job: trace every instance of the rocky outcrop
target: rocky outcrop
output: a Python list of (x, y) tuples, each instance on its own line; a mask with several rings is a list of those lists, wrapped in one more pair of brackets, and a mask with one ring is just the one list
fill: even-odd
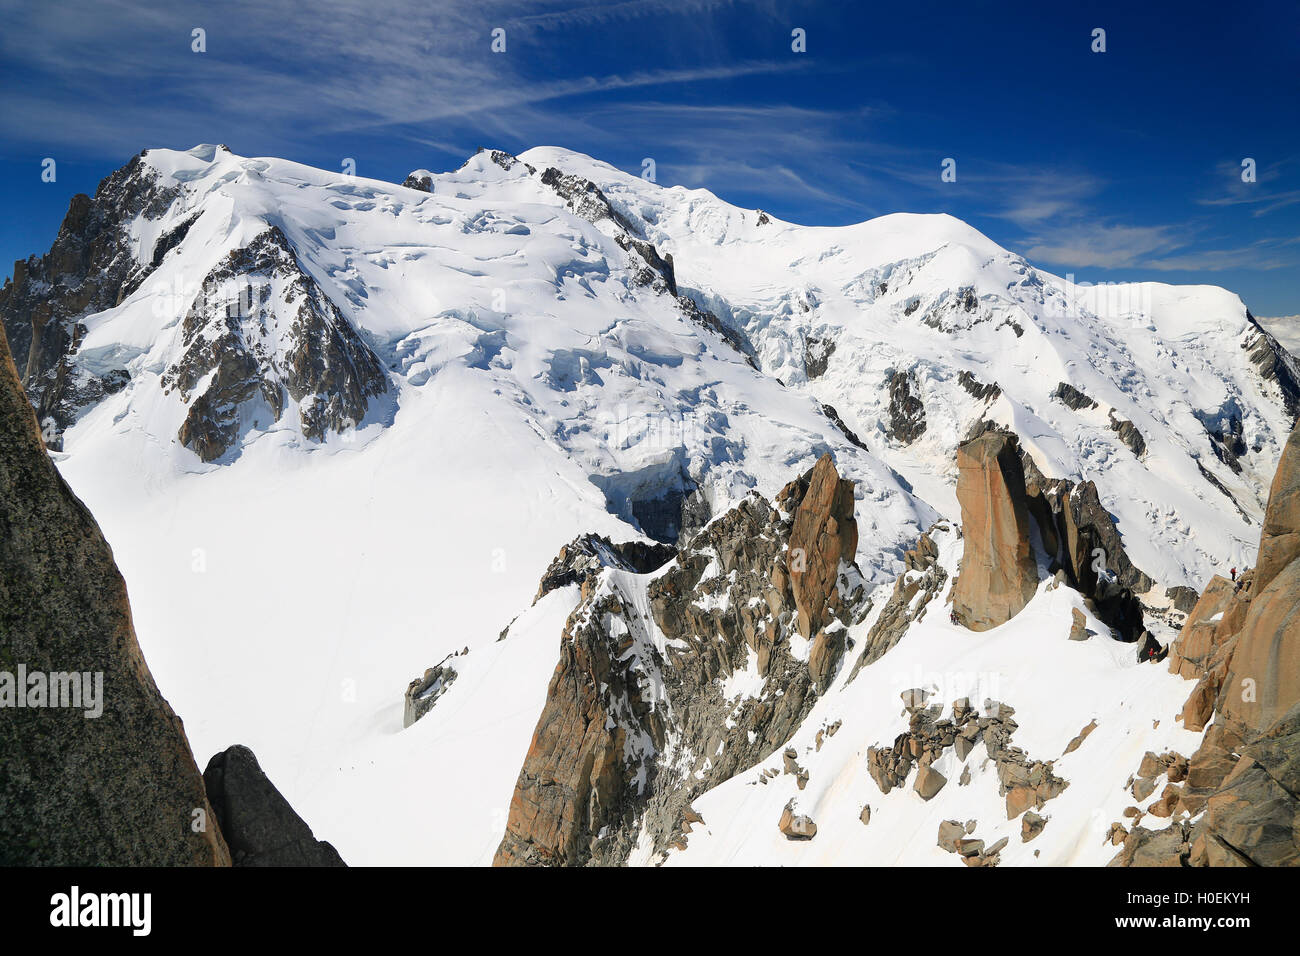
[(924, 406), (917, 393), (919, 391), (914, 376), (909, 372), (895, 371), (888, 380), (889, 403), (888, 407), (889, 421), (886, 433), (891, 439), (905, 445), (911, 444), (926, 431), (926, 419)]
[(401, 185), (405, 187), (428, 193), (432, 192), (432, 173), (426, 169), (421, 169), (410, 172)]
[(1223, 719), (1241, 731), (1243, 738), (1273, 727), (1300, 699), (1300, 426), (1296, 427), (1286, 445), (1272, 484), (1261, 535), (1258, 562), (1249, 581), (1249, 603), (1244, 612), (1240, 632), (1230, 653), (1228, 673), (1216, 710)]
[[(1136, 826), (1124, 836), (1124, 848), (1114, 865), (1300, 865), (1300, 676), (1300, 544), (1297, 488), (1300, 483), (1300, 426), (1290, 436), (1273, 482), (1261, 537), (1260, 563), (1233, 583), (1216, 576), (1206, 588), (1170, 652), (1170, 669), (1198, 680), (1183, 710), (1185, 728), (1196, 731), (1210, 724), (1199, 747), (1187, 762), (1184, 783), (1163, 809), (1179, 819), (1166, 830), (1152, 832)], [(1181, 819), (1182, 814), (1193, 816), (1194, 824)]]
[(912, 787), (923, 800), (930, 800), (948, 781), (932, 766), (951, 747), (959, 761), (965, 761), (977, 743), (983, 742), (990, 759), (994, 760), (1009, 821), (1032, 807), (1040, 809), (1069, 785), (1053, 773), (1053, 761), (1034, 760), (1009, 741), (1017, 726), (1012, 706), (986, 699), (982, 716), (966, 697), (953, 702), (950, 717), (942, 717), (943, 703), (927, 705), (931, 692), (921, 687), (902, 694), (909, 717), (909, 729), (896, 737), (891, 747), (869, 747), (867, 755), (867, 771), (884, 794), (905, 785), (914, 766), (918, 772)]
[[(540, 174), (540, 181), (564, 200), (567, 208), (580, 217), (596, 225), (606, 220), (614, 226), (613, 240), (628, 253), (636, 284), (674, 297), (683, 313), (688, 319), (714, 332), (745, 358), (752, 367), (757, 368), (753, 345), (741, 331), (725, 324), (713, 313), (678, 288), (672, 253), (661, 255), (652, 243), (646, 239), (642, 229), (613, 205), (606, 194), (593, 182), (583, 177), (565, 173), (554, 167), (549, 167)], [(507, 154), (499, 154), (516, 162), (520, 162)]]
[(572, 584), (582, 584), (585, 593), (603, 568), (615, 568), (642, 574), (657, 570), (677, 555), (676, 549), (672, 545), (636, 541), (615, 543), (605, 536), (584, 533), (562, 547), (543, 574), (534, 603), (554, 589)]
[(389, 390), (382, 364), (321, 288), (302, 268), (285, 234), (273, 225), (257, 235), (247, 246), (233, 251), (206, 276), (202, 292), (189, 309), (181, 327), (184, 355), (167, 369), (161, 379), (166, 392), (176, 391), (189, 407), (177, 438), (207, 463), (225, 457), (249, 428), (270, 426), (284, 415), (291, 399), (297, 406), (299, 424), (306, 438), (319, 441), (330, 431), (343, 432), (358, 425), (366, 416), (371, 400)]
[[(0, 862), (6, 865), (113, 866), (229, 865), (230, 859), (180, 721), (159, 692), (137, 645), (125, 586), (108, 545), (90, 514), (61, 479), (43, 446), (33, 410), (22, 391), (4, 336), (0, 337)], [(16, 707), (19, 693), (28, 706)]]
[(1141, 458), (1147, 448), (1144, 438), (1133, 422), (1117, 418), (1112, 410), (1109, 418), (1110, 428), (1117, 434), (1119, 438), (1132, 452), (1136, 457)]
[(592, 223), (609, 220), (625, 233), (642, 239), (640, 230), (614, 207), (604, 192), (593, 182), (577, 175), (567, 174), (554, 167), (549, 167), (541, 173), (541, 182), (556, 192), (574, 213)]
[(958, 446), (957, 460), (959, 472), (957, 495), (961, 510), (965, 549), (959, 574), (953, 588), (953, 608), (960, 623), (975, 631), (987, 630), (1008, 621), (1024, 607), (1036, 591), (1038, 580), (1037, 565), (1031, 550), (1029, 513), (1027, 506), (1024, 473), (1015, 436), (999, 431), (989, 431)]
[(1300, 430), (1295, 430), (1291, 435), (1283, 450), (1271, 488), (1261, 533), (1258, 559), (1255, 568), (1255, 589), (1261, 591), (1268, 588), (1285, 567), (1294, 562), (1300, 553)]
[(962, 370), (958, 376), (958, 382), (962, 388), (978, 400), (990, 402), (997, 399), (1002, 393), (1001, 387), (995, 383), (983, 383), (968, 371)]
[(789, 562), (790, 584), (797, 613), (798, 630), (806, 638), (812, 638), (827, 623), (839, 596), (836, 587), (840, 574), (840, 564), (853, 564), (857, 549), (858, 533), (854, 510), (854, 490), (852, 481), (840, 478), (830, 454), (821, 457), (810, 473), (806, 489), (796, 510), (789, 545)]
[(822, 338), (809, 336), (804, 341), (804, 368), (805, 374), (809, 380), (818, 378), (825, 374), (831, 357), (834, 353), (836, 346), (835, 340), (830, 338)]
[[(1187, 679), (1197, 680), (1211, 669), (1212, 661), (1224, 643), (1240, 629), (1248, 603), (1246, 598), (1228, 578), (1216, 575), (1211, 580), (1191, 610), (1178, 637), (1170, 644), (1169, 669)], [(1208, 703), (1213, 704), (1216, 691)]]
[(331, 843), (316, 840), (310, 827), (302, 820), (263, 772), (253, 752), (246, 747), (237, 745), (213, 756), (203, 774), (206, 791), (230, 851), (233, 865), (239, 867), (342, 867), (346, 865)]
[[(141, 154), (100, 182), (93, 198), (82, 194), (75, 195), (49, 253), (15, 262), (13, 278), (0, 291), (0, 316), (21, 381), (53, 448), (59, 446), (61, 432), (73, 423), (79, 411), (125, 386), (130, 377), (125, 369), (92, 372), (72, 360), (87, 330), (82, 321), (86, 316), (118, 305), (138, 287), (177, 242), (177, 230), (162, 236), (155, 247), (137, 258), (130, 224), (140, 216), (147, 220), (161, 219), (179, 195), (179, 187), (165, 186)], [(191, 218), (178, 230), (181, 238), (192, 223)]]
[[(767, 758), (788, 739), (834, 676), (848, 647), (844, 631), (866, 614), (865, 586), (850, 556), (857, 526), (841, 519), (852, 516), (852, 485), (841, 481), (828, 457), (787, 487), (770, 503), (755, 493), (700, 531), (670, 566), (638, 580), (608, 565), (585, 567), (580, 604), (569, 617), (561, 641), (560, 659), (512, 798), (506, 832), (495, 858), (497, 865), (576, 865), (621, 863), (644, 831), (659, 852), (683, 840), (694, 796)], [(794, 656), (791, 639), (800, 629), (794, 570), (796, 532), (808, 564), (798, 577), (811, 644), (807, 661)], [(729, 699), (723, 679), (743, 670), (762, 680), (763, 692)], [(827, 566), (835, 570), (829, 580), (820, 576)]]
[(1039, 539), (1048, 559), (1048, 570), (1054, 574), (1063, 572), (1065, 582), (1085, 596), (1096, 616), (1109, 625), (1120, 639), (1134, 642), (1142, 636), (1144, 624), (1143, 606), (1138, 596), (1154, 588), (1154, 581), (1134, 565), (1128, 556), (1113, 518), (1101, 503), (1096, 485), (1091, 481), (1076, 483), (1067, 479), (1046, 479), (1030, 456), (1022, 450), (1021, 459), (1024, 471), (1028, 510), (1039, 533)]
[(1078, 389), (1068, 383), (1060, 382), (1051, 396), (1073, 410), (1093, 409), (1099, 406), (1097, 402)]
[(892, 593), (870, 629), (848, 680), (852, 681), (862, 668), (875, 662), (900, 641), (912, 623), (924, 618), (934, 597), (940, 594), (949, 576), (938, 560), (939, 549), (935, 539), (953, 534), (950, 525), (940, 521), (920, 537), (915, 547), (904, 553), (904, 572), (895, 582)]
[(1248, 328), (1241, 344), (1262, 380), (1274, 388), (1283, 407), (1293, 421), (1300, 413), (1300, 364), (1248, 311), (1246, 316), (1248, 321)]
[(404, 694), (403, 707), (403, 728), (409, 727), (430, 711), (440, 698), (451, 686), (459, 675), (454, 660), (460, 653), (456, 652), (447, 656), (437, 665), (426, 669), (422, 676), (411, 681)]

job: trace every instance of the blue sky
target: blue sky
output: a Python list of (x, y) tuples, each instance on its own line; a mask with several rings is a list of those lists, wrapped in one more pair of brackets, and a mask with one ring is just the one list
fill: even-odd
[[(707, 187), (725, 199), (807, 224), (844, 224), (895, 211), (950, 212), (1049, 270), (1089, 281), (1140, 279), (1214, 283), (1235, 290), (1257, 315), (1300, 314), (1300, 9), (1294, 1), (1239, 4), (1018, 2), (805, 3), (645, 0), (605, 3), (378, 0), (292, 4), (271, 0), (0, 2), (6, 28), (0, 35), (0, 194), (6, 214), (0, 252), (8, 276), (14, 259), (48, 250), (73, 192), (85, 192), (143, 148), (222, 142), (241, 155), (276, 155), (334, 170), (353, 157), (359, 175), (400, 181), (411, 168), (452, 169), (482, 144), (515, 152), (541, 144), (570, 146), (638, 174), (644, 157), (654, 157), (659, 183)], [(1242, 183), (1240, 162), (1249, 156), (1257, 163), (1257, 182)], [(41, 161), (57, 160), (57, 182), (41, 182)], [(206, 53), (191, 51), (191, 30), (206, 30)], [(505, 29), (506, 52), (490, 51), (492, 29)], [(956, 159), (957, 181), (941, 182), (941, 162)], [(791, 50), (793, 28), (806, 30), (806, 53)], [(1106, 53), (1090, 50), (1097, 27), (1106, 29)]]

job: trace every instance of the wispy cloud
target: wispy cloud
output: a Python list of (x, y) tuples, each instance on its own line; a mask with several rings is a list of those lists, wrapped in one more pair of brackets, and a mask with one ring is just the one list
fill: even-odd
[(1216, 178), (1223, 183), (1222, 189), (1214, 195), (1203, 197), (1197, 200), (1200, 205), (1210, 207), (1227, 207), (1240, 206), (1253, 207), (1252, 215), (1260, 217), (1300, 202), (1300, 189), (1279, 189), (1272, 184), (1288, 181), (1283, 172), (1288, 168), (1293, 169), (1300, 164), (1294, 156), (1284, 160), (1256, 167), (1254, 182), (1243, 181), (1243, 168), (1239, 163), (1228, 162), (1220, 163), (1216, 171)]

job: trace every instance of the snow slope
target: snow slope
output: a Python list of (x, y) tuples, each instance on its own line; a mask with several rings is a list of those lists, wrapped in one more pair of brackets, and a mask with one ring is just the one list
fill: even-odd
[[(990, 845), (1005, 835), (1010, 841), (1000, 854), (1003, 865), (1105, 865), (1117, 851), (1106, 839), (1109, 828), (1135, 800), (1124, 788), (1146, 751), (1193, 753), (1202, 738), (1175, 721), (1191, 685), (1161, 667), (1138, 664), (1132, 647), (1098, 636), (1079, 643), (1068, 639), (1072, 609), (1084, 610), (1080, 594), (1066, 587), (1049, 590), (1047, 580), (1027, 607), (1008, 623), (980, 635), (949, 624), (945, 610), (952, 577), (931, 609), (894, 648), (848, 683), (847, 666), (790, 741), (810, 779), (801, 791), (792, 775), (784, 774), (781, 752), (708, 792), (692, 805), (705, 822), (692, 828), (685, 850), (670, 853), (667, 865), (962, 865), (959, 858), (936, 845), (939, 826), (944, 820), (977, 821), (972, 836)], [(907, 785), (883, 794), (865, 770), (869, 746), (889, 746), (909, 725), (900, 694), (915, 687), (933, 691), (948, 716), (954, 701), (965, 696), (984, 713), (990, 700), (1011, 706), (1018, 726), (1011, 740), (1033, 759), (1057, 761), (1052, 771), (1070, 784), (1038, 812), (1049, 819), (1040, 836), (1022, 843), (1020, 818), (1008, 821), (996, 770), (981, 741), (962, 762), (951, 748), (933, 765), (949, 782), (928, 802)], [(789, 841), (776, 827), (784, 806), (793, 799), (795, 812), (810, 816), (819, 828), (811, 841)], [(961, 541), (948, 533), (937, 535), (941, 563), (952, 572), (961, 556)], [(1069, 742), (1095, 719), (1097, 726), (1073, 753), (1063, 754)], [(859, 641), (874, 622), (874, 616), (849, 631)], [(816, 745), (819, 732), (839, 721), (839, 729)], [(1107, 629), (1089, 615), (1088, 626), (1103, 635)], [(868, 825), (859, 820), (864, 806), (872, 808)], [(958, 783), (964, 767), (971, 771), (968, 785)], [(775, 770), (764, 784), (759, 776)]]
[[(431, 176), (431, 193), (205, 146), (185, 152), (150, 150), (143, 159), (180, 196), (162, 218), (131, 220), (132, 254), (145, 263), (160, 239), (198, 214), (183, 239), (119, 305), (89, 317), (74, 362), (94, 371), (127, 368), (131, 383), (88, 409), (66, 433), (58, 467), (102, 525), (128, 583), (140, 642), (158, 683), (183, 719), (199, 762), (236, 741), (250, 746), (296, 810), (351, 863), (486, 863), (504, 826), (504, 812), (555, 662), (560, 627), (577, 598), (557, 591), (528, 611), (540, 574), (560, 546), (582, 532), (637, 538), (647, 503), (697, 491), (717, 515), (754, 488), (769, 496), (828, 450), (858, 487), (859, 565), (870, 584), (886, 585), (899, 570), (901, 551), (940, 515), (955, 516), (953, 449), (981, 414), (1014, 426), (1049, 475), (1095, 479), (1136, 563), (1160, 583), (1201, 585), (1216, 567), (1251, 564), (1263, 497), (1285, 433), (1284, 412), (1240, 352), (1246, 311), (1235, 295), (1209, 287), (1128, 286), (1138, 311), (1104, 309), (1100, 293), (1039, 272), (952, 217), (898, 215), (835, 229), (766, 222), (703, 191), (659, 187), (567, 150), (535, 148), (517, 163), (483, 151), (455, 171)], [(247, 419), (233, 455), (207, 464), (176, 439), (186, 400), (162, 381), (183, 351), (183, 319), (213, 267), (273, 225), (285, 234), (302, 266), (381, 361), (391, 386), (356, 428), (311, 441), (292, 417)], [(542, 178), (548, 166), (595, 181), (633, 231), (673, 257), (679, 288), (750, 344), (738, 350), (654, 283), (618, 224), (571, 204)], [(1125, 696), (1139, 679), (1090, 644), (1043, 663), (1084, 667), (1109, 683), (1099, 735), (1145, 720), (1180, 692), (1162, 686), (1142, 708)], [(845, 694), (825, 700), (861, 728), (834, 741), (860, 748), (888, 737), (896, 709), (865, 672)], [(887, 372), (913, 372), (926, 408), (927, 431), (907, 447), (887, 436)], [(402, 689), (426, 667), (461, 649), (457, 680), (421, 722), (401, 730)], [(1249, 454), (1239, 476), (1215, 459), (1198, 412), (1240, 408)], [(890, 655), (941, 669), (965, 660), (961, 638), (928, 621)], [(995, 671), (1027, 641), (1037, 610), (986, 643), (971, 662)], [(1042, 725), (1044, 758), (1087, 720), (1078, 700)], [(1102, 406), (1076, 413), (1048, 397), (1058, 381), (1072, 381)], [(1108, 410), (1140, 428), (1149, 449), (1140, 462), (1109, 427)], [(825, 374), (810, 379), (804, 364), (808, 339), (835, 340)], [(962, 370), (1003, 389), (996, 401), (978, 400), (957, 382)], [(1060, 592), (1038, 599), (1056, 629), (1069, 625)], [(1048, 685), (1006, 699), (1018, 708), (1053, 699)], [(1241, 511), (1197, 473), (1198, 460), (1230, 489)], [(861, 447), (828, 418), (822, 403), (834, 405)], [(713, 860), (739, 854), (719, 829)], [(1130, 742), (1096, 738), (1127, 760)], [(746, 781), (735, 779), (715, 794), (721, 802)], [(711, 842), (692, 838), (691, 860)]]

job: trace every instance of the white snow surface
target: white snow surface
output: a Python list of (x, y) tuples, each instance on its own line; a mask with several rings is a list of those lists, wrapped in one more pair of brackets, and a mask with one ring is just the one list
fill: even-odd
[[(1202, 585), (1218, 567), (1253, 564), (1259, 517), (1288, 423), (1274, 395), (1259, 383), (1238, 345), (1248, 326), (1242, 301), (1224, 289), (1150, 284), (1093, 290), (1041, 272), (951, 216), (894, 215), (839, 229), (767, 222), (704, 191), (659, 187), (575, 152), (539, 147), (508, 171), (481, 152), (456, 171), (434, 175), (432, 193), (203, 146), (184, 152), (149, 150), (144, 159), (184, 193), (162, 220), (135, 222), (136, 257), (146, 262), (159, 235), (202, 211), (185, 239), (121, 305), (90, 317), (77, 361), (92, 369), (129, 368), (131, 384), (91, 409), (66, 433), (58, 468), (101, 523), (128, 584), (139, 639), (157, 682), (183, 720), (199, 764), (234, 742), (249, 745), (291, 804), (350, 863), (489, 863), (577, 594), (562, 588), (529, 609), (541, 573), (560, 546), (582, 532), (638, 537), (628, 499), (653, 495), (687, 476), (720, 514), (753, 488), (769, 496), (828, 451), (857, 487), (858, 563), (873, 586), (899, 573), (901, 551), (940, 515), (956, 519), (954, 447), (982, 412), (1016, 428), (1047, 475), (1095, 479), (1135, 563), (1160, 583)], [(356, 430), (311, 443), (290, 416), (249, 429), (232, 461), (206, 465), (175, 439), (186, 408), (159, 380), (181, 352), (180, 322), (208, 271), (271, 224), (284, 230), (301, 263), (381, 359), (393, 386)], [(864, 769), (849, 774), (851, 757), (897, 733), (898, 705), (880, 683), (897, 668), (1009, 670), (1001, 697), (1017, 708), (1018, 744), (1048, 759), (1096, 713), (1100, 728), (1068, 762), (1102, 751), (1126, 762), (1156, 715), (1166, 736), (1184, 683), (1124, 665), (1102, 640), (1066, 645), (1069, 595), (1056, 590), (997, 633), (952, 633), (931, 614), (889, 656), (819, 704), (814, 717), (846, 721), (817, 757), (842, 769), (818, 772), (800, 799), (822, 826), (829, 804), (872, 802)], [(633, 282), (643, 262), (613, 241), (614, 224), (578, 218), (539, 177), (548, 165), (594, 180), (624, 216), (674, 262), (680, 289), (751, 341), (756, 367), (666, 296)], [(739, 845), (746, 818), (769, 837), (768, 803), (738, 798), (754, 773), (730, 781), (699, 803), (712, 835), (690, 838), (689, 860), (796, 862), (784, 840)], [(929, 424), (920, 441), (903, 448), (884, 436), (888, 372), (915, 373)], [(401, 730), (402, 689), (426, 667), (463, 647), (458, 678), (423, 720)], [(1233, 405), (1244, 413), (1247, 470), (1236, 476), (1215, 458), (1196, 414)], [(907, 853), (848, 826), (842, 841), (817, 839), (799, 863), (843, 849), (885, 863)], [(1051, 825), (1034, 845), (1046, 862), (1097, 861), (1100, 850), (1056, 843)], [(809, 382), (801, 364), (807, 337), (836, 339), (827, 374)], [(1108, 426), (1107, 411), (1138, 424), (1149, 450), (1139, 462)], [(1076, 413), (1048, 397), (1058, 381), (1073, 382), (1102, 406)], [(988, 409), (956, 384), (960, 370), (1003, 388)], [(958, 789), (952, 784), (930, 805), (897, 813), (922, 831)], [(1249, 520), (1197, 473), (1197, 459), (1235, 494)], [(830, 402), (866, 446), (858, 449), (820, 412)], [(977, 314), (954, 305), (965, 287), (975, 290)], [(754, 682), (736, 674), (727, 692), (746, 695)], [(1084, 800), (1089, 789), (1076, 783), (1057, 802)], [(926, 314), (943, 315), (947, 331), (920, 323)]]

